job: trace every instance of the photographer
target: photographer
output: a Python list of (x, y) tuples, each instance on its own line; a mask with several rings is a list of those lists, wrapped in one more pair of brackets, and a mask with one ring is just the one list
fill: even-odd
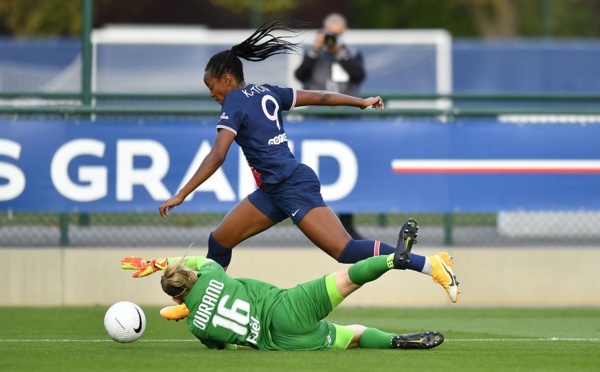
[[(338, 13), (332, 13), (324, 19), (323, 29), (318, 32), (314, 45), (305, 55), (302, 63), (295, 72), (295, 77), (303, 83), (304, 89), (313, 90), (325, 90), (355, 96), (359, 96), (359, 85), (365, 80), (365, 72), (362, 54), (358, 51), (345, 44), (342, 37), (347, 28), (346, 19)], [(355, 229), (352, 214), (340, 214), (339, 218), (347, 231), (354, 239), (363, 239)]]
[(295, 77), (304, 84), (304, 89), (319, 90), (326, 90), (355, 96), (359, 94), (359, 86), (365, 78), (365, 72), (362, 54), (345, 44), (342, 37), (347, 28), (345, 19), (341, 14), (333, 13), (325, 17), (323, 29), (318, 32), (314, 45), (305, 55), (302, 63), (295, 72)]

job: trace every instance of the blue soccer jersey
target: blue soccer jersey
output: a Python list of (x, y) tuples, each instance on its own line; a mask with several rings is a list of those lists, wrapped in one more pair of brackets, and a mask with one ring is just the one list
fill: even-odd
[(235, 135), (235, 141), (241, 148), (253, 172), (259, 186), (262, 182), (273, 184), (280, 182), (290, 176), (299, 164), (289, 149), (287, 137), (283, 125), (282, 110), (290, 111), (294, 108), (296, 100), (296, 91), (291, 88), (285, 88), (269, 85), (259, 85), (249, 84), (243, 88), (227, 93), (223, 102), (217, 130), (225, 129), (232, 131)]

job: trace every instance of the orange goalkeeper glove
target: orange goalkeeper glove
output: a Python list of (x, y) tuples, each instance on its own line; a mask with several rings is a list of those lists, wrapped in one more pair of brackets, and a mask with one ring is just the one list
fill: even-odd
[(155, 273), (156, 271), (163, 270), (167, 267), (168, 263), (168, 259), (166, 258), (149, 259), (132, 256), (128, 256), (122, 260), (121, 259), (122, 269), (133, 270), (139, 270), (131, 275), (135, 278), (143, 277)]

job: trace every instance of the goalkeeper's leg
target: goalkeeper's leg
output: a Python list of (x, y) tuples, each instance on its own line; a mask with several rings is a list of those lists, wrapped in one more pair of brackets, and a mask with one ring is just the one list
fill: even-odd
[(444, 337), (441, 333), (434, 331), (430, 331), (417, 333), (397, 334), (385, 332), (375, 328), (370, 328), (360, 325), (350, 325), (346, 326), (336, 325), (336, 341), (333, 349), (369, 348), (370, 349), (428, 349), (436, 347), (442, 344)]
[(394, 254), (389, 255), (373, 257), (355, 263), (346, 270), (341, 270), (328, 276), (326, 281), (328, 293), (333, 294), (337, 293), (336, 303), (331, 302), (334, 309), (342, 300), (366, 283), (377, 279), (386, 272), (394, 268)]
[[(386, 349), (430, 349), (438, 346), (444, 341), (444, 337), (440, 332), (431, 331), (419, 333), (401, 334), (388, 333), (375, 328), (370, 328), (360, 325), (354, 325), (344, 326), (336, 325), (336, 340), (334, 348), (347, 349), (359, 347), (363, 348)], [(377, 279), (386, 272), (394, 268), (394, 253), (387, 256), (374, 257), (358, 262), (346, 270), (339, 271), (326, 277), (327, 291), (333, 308), (340, 304), (345, 298), (366, 283)]]

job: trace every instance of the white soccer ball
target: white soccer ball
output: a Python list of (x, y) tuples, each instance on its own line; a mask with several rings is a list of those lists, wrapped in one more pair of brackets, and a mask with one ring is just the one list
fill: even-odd
[(107, 333), (112, 340), (122, 343), (129, 343), (135, 341), (145, 332), (146, 322), (145, 314), (139, 306), (131, 302), (125, 301), (114, 303), (107, 311), (104, 318), (104, 326)]

